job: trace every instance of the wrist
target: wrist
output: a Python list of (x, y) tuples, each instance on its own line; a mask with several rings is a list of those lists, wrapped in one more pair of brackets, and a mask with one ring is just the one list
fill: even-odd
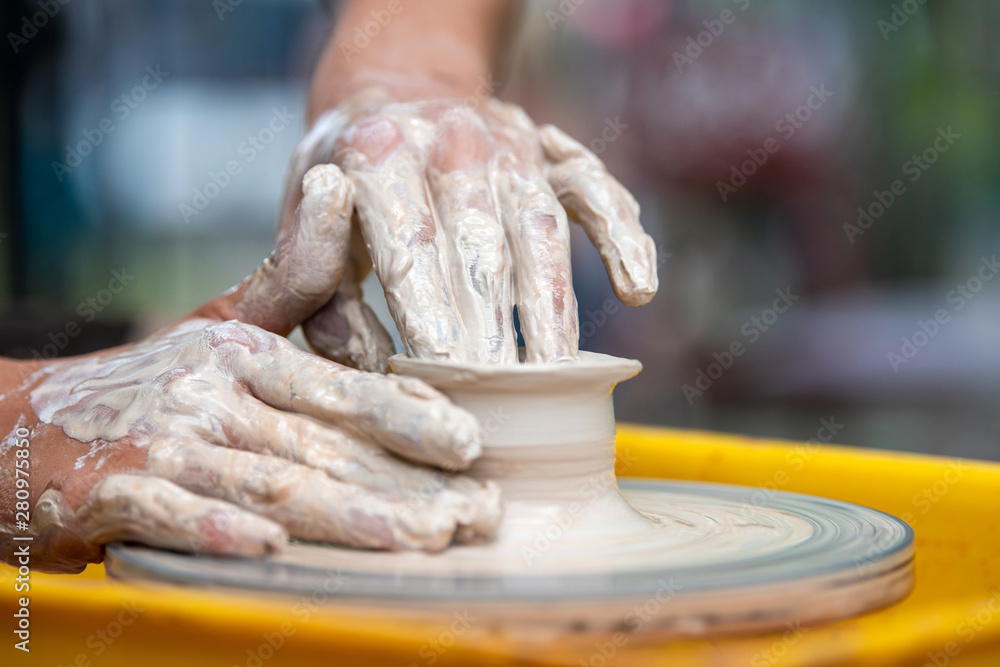
[[(17, 388), (31, 375), (40, 369), (45, 365), (45, 361), (0, 358), (0, 397), (5, 396)], [(1, 401), (0, 405), (4, 405)]]
[(336, 107), (363, 90), (381, 87), (393, 101), (406, 101), (433, 98), (459, 98), (481, 95), (486, 88), (491, 95), (497, 84), (493, 76), (515, 19), (519, 3), (513, 0), (438, 0), (430, 7), (404, 0), (386, 4), (386, 0), (355, 0), (347, 8), (325, 48), (312, 82), (307, 119), (310, 123), (323, 112)]
[(4, 438), (16, 428), (18, 421), (23, 415), (23, 398), (18, 391), (29, 377), (44, 366), (44, 361), (25, 361), (0, 358), (0, 439)]
[[(25, 499), (15, 495), (15, 477), (22, 480), (33, 479), (29, 466), (34, 464), (28, 461), (30, 443), (28, 439), (35, 424), (35, 417), (30, 405), (29, 399), (21, 389), (30, 376), (46, 364), (42, 361), (24, 361), (0, 358), (0, 442), (6, 443), (0, 454), (0, 468), (8, 478), (9, 483), (5, 489), (0, 490), (0, 561), (12, 563), (9, 557), (13, 552), (13, 542), (3, 538), (14, 533), (16, 503)], [(23, 481), (17, 485), (17, 489), (27, 488), (27, 482)], [(35, 494), (31, 497), (29, 506), (33, 506)], [(20, 469), (19, 474), (15, 476), (15, 469)], [(36, 488), (41, 489), (40, 483)]]
[[(309, 97), (308, 119), (310, 123), (325, 111), (335, 108), (364, 90), (382, 89), (391, 100), (401, 102), (435, 98), (462, 98), (479, 93), (485, 88), (491, 96), (498, 83), (493, 80), (487, 63), (476, 50), (459, 41), (445, 39), (449, 44), (438, 43), (435, 54), (440, 60), (426, 56), (406, 58), (395, 50), (348, 63), (341, 56), (335, 42), (330, 43), (313, 80)], [(462, 63), (461, 67), (438, 64), (447, 61)]]

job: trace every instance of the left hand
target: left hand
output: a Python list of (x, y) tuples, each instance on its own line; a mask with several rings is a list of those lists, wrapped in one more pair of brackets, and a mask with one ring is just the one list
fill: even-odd
[(282, 337), (333, 296), (344, 260), (350, 224), (343, 205), (353, 188), (333, 166), (316, 166), (303, 180), (304, 195), (292, 225), (280, 235), (275, 252), (240, 285), (143, 341), (82, 356), (48, 361), (0, 362), (0, 433), (5, 433), (0, 458), (0, 559), (12, 564), (22, 543), (13, 538), (31, 528), (31, 568), (72, 573), (101, 559), (105, 543), (130, 539), (158, 547), (220, 555), (256, 556), (282, 549), (290, 536), (367, 548), (441, 550), (451, 543), (490, 539), (503, 515), (498, 486), (458, 474), (480, 454), (482, 435), (473, 416), (418, 379), (359, 372), (302, 351)]

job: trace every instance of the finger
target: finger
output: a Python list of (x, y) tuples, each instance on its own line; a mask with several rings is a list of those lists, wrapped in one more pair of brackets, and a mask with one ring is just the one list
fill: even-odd
[(318, 117), (297, 145), (289, 164), (284, 191), (284, 197), (279, 229), (279, 234), (283, 234), (293, 224), (296, 210), (302, 199), (302, 183), (307, 172), (314, 166), (332, 162), (332, 158), (335, 142), (349, 120), (348, 114), (340, 110), (332, 110)]
[(362, 292), (353, 267), (349, 268), (340, 282), (337, 292), (329, 302), (303, 323), (303, 333), (312, 350), (318, 354), (341, 364), (362, 370), (386, 374), (388, 368), (388, 359), (395, 351), (393, 341), (369, 306), (363, 301)]
[(465, 360), (466, 345), (461, 323), (454, 301), (445, 262), (443, 237), (428, 200), (423, 175), (423, 160), (417, 148), (406, 143), (394, 121), (383, 117), (352, 128), (344, 136), (344, 149), (338, 153), (338, 158), (357, 188), (356, 205), (366, 246), (385, 293), (388, 306), (409, 354), (414, 357), (459, 361)]
[(149, 454), (149, 468), (152, 473), (166, 478), (191, 491), (227, 501), (286, 526), (292, 536), (365, 548), (441, 550), (450, 543), (456, 528), (454, 517), (431, 508), (424, 512), (408, 512), (390, 499), (361, 488), (331, 479), (321, 471), (273, 457), (219, 447), (189, 439), (172, 439), (152, 443)]
[[(88, 563), (100, 562), (103, 557), (104, 546), (87, 540), (77, 531), (73, 521), (67, 519), (72, 517), (73, 512), (69, 511), (61, 489), (49, 487), (39, 497), (31, 513), (30, 529), (33, 536), (31, 569), (53, 573), (72, 574), (81, 572)], [(6, 542), (9, 550), (3, 554), (5, 562), (13, 562), (14, 548), (19, 542)], [(0, 540), (0, 553), (5, 548)]]
[(236, 353), (243, 357), (232, 365), (239, 378), (259, 400), (278, 409), (314, 417), (372, 441), (408, 459), (456, 470), (466, 468), (481, 452), (478, 422), (472, 414), (452, 404), (447, 397), (419, 380), (357, 371), (339, 366), (299, 349), (285, 339), (273, 338), (271, 350), (265, 355), (255, 355), (238, 343), (234, 343)]
[[(303, 333), (313, 351), (327, 358), (359, 369), (383, 373), (387, 371), (387, 360), (395, 351), (390, 337), (370, 309), (361, 299), (360, 283), (371, 266), (358, 226), (353, 223), (351, 233), (350, 263), (345, 271), (335, 296), (303, 323)], [(301, 200), (301, 183), (308, 169), (314, 165), (331, 162), (337, 137), (342, 133), (349, 116), (342, 111), (331, 111), (319, 117), (297, 146), (289, 168), (280, 230), (288, 229), (294, 219), (294, 212)]]
[(580, 223), (600, 254), (617, 296), (627, 305), (641, 305), (649, 302), (656, 293), (658, 286), (656, 245), (639, 224), (639, 206), (629, 191), (608, 173), (603, 163), (595, 154), (554, 126), (549, 125), (539, 128), (539, 138), (544, 151), (551, 164), (548, 170), (548, 179), (560, 202)]
[(475, 541), (495, 535), (503, 514), (499, 487), (491, 481), (482, 481), (407, 463), (374, 444), (308, 418), (276, 410), (246, 395), (237, 409), (237, 419), (221, 433), (205, 434), (210, 441), (292, 461), (322, 471), (334, 479), (391, 497), (408, 511), (433, 511), (452, 517), (456, 525), (456, 541)]
[(302, 182), (303, 199), (297, 210), (294, 223), (279, 237), (276, 249), (257, 270), (231, 291), (200, 308), (194, 315), (226, 320), (237, 319), (283, 336), (329, 301), (335, 292), (347, 260), (354, 186), (335, 165), (316, 166), (306, 174)]
[(534, 167), (507, 152), (500, 157), (493, 180), (514, 269), (517, 310), (526, 349), (526, 362), (545, 362), (578, 358), (578, 325), (577, 304), (572, 282), (568, 224), (565, 212), (547, 183)]
[(224, 502), (195, 495), (164, 479), (134, 475), (111, 475), (96, 485), (77, 514), (87, 540), (99, 544), (127, 540), (141, 542), (148, 545), (183, 551), (203, 551), (213, 555), (236, 556), (257, 556), (280, 551), (287, 545), (287, 534), (282, 527), (271, 521)]
[(484, 128), (466, 113), (455, 112), (442, 120), (443, 134), (431, 156), (427, 174), (436, 212), (448, 245), (446, 254), (452, 286), (469, 346), (469, 360), (493, 363), (518, 363), (517, 349), (512, 312), (512, 277), (503, 228), (497, 217), (497, 212), (486, 169), (489, 157), (489, 137)]

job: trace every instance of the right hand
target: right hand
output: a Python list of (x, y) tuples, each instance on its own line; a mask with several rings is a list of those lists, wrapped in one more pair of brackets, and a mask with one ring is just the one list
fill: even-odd
[[(128, 539), (159, 547), (218, 555), (259, 555), (283, 549), (289, 536), (367, 548), (442, 550), (453, 540), (468, 542), (493, 537), (502, 515), (498, 486), (452, 473), (467, 467), (482, 450), (476, 419), (420, 380), (355, 371), (300, 350), (280, 335), (307, 317), (337, 289), (338, 272), (328, 270), (332, 255), (342, 257), (350, 223), (336, 212), (351, 186), (331, 169), (319, 167), (307, 176), (297, 221), (265, 264), (234, 290), (198, 309), (192, 316), (136, 344), (84, 356), (39, 364), (25, 381), (4, 395), (2, 415), (14, 429), (28, 429), (27, 445), (15, 442), (0, 454), (0, 470), (13, 481), (18, 449), (28, 448), (33, 568), (72, 572), (101, 559), (103, 544)], [(15, 484), (0, 488), (0, 555), (10, 562), (16, 543)]]
[(658, 288), (655, 244), (639, 224), (639, 204), (594, 153), (554, 126), (537, 126), (519, 107), (493, 99), (484, 83), (470, 99), (457, 92), (442, 98), (437, 88), (412, 80), (404, 93), (383, 85), (362, 90), (319, 118), (297, 147), (289, 174), (283, 221), (292, 220), (303, 174), (317, 163), (340, 169), (355, 186), (355, 196), (344, 202), (357, 223), (349, 266), (334, 298), (302, 325), (313, 351), (336, 361), (367, 370), (384, 370), (393, 343), (362, 299), (360, 281), (372, 265), (383, 288), (389, 309), (409, 356), (463, 363), (517, 364), (519, 358), (512, 310), (516, 305), (528, 363), (578, 359), (579, 322), (571, 275), (568, 212), (579, 221), (600, 253), (617, 296), (628, 306), (649, 303)]

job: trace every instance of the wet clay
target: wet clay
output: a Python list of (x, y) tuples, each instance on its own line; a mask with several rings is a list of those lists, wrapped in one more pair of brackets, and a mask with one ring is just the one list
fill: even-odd
[(396, 372), (425, 380), (478, 417), (483, 434), (483, 453), (466, 472), (471, 478), (495, 480), (503, 492), (505, 515), (496, 539), (488, 544), (456, 545), (441, 553), (374, 553), (298, 544), (261, 564), (219, 567), (210, 562), (130, 548), (112, 549), (109, 570), (117, 576), (151, 577), (178, 582), (233, 585), (263, 590), (312, 591), (333, 571), (343, 580), (338, 593), (361, 607), (417, 618), (447, 618), (459, 607), (483, 620), (481, 630), (540, 636), (641, 631), (644, 638), (783, 628), (788, 620), (804, 624), (855, 615), (896, 601), (912, 588), (912, 531), (903, 522), (873, 510), (819, 498), (783, 493), (755, 499), (755, 489), (709, 485), (627, 481), (621, 493), (614, 472), (615, 461), (626, 474), (633, 461), (628, 450), (616, 451), (612, 388), (641, 370), (637, 362), (581, 352), (580, 362), (510, 366), (444, 363), (396, 356), (390, 362)]
[[(502, 491), (506, 515), (496, 539), (489, 544), (455, 548), (433, 558), (418, 554), (343, 556), (344, 567), (397, 574), (443, 576), (490, 574), (504, 576), (579, 573), (599, 574), (622, 567), (658, 566), (731, 557), (734, 548), (762, 556), (804, 539), (812, 528), (807, 519), (747, 517), (734, 512), (704, 513), (704, 507), (674, 507), (671, 517), (645, 515), (632, 507), (619, 492), (615, 476), (615, 423), (610, 394), (616, 382), (630, 378), (642, 369), (638, 362), (586, 354), (587, 363), (527, 364), (512, 368), (450, 365), (398, 356), (390, 361), (395, 372), (418, 377), (447, 393), (457, 404), (475, 414), (489, 430), (483, 452), (466, 473), (473, 478), (496, 481)], [(706, 540), (705, 527), (714, 525), (710, 540)], [(286, 558), (295, 559), (300, 555), (293, 547)], [(622, 453), (621, 465), (628, 468), (627, 452)], [(322, 552), (310, 553), (321, 560)]]
[(470, 542), (492, 535), (501, 516), (497, 485), (414, 465), (408, 461), (434, 462), (453, 471), (464, 469), (481, 450), (478, 424), (472, 415), (451, 405), (445, 396), (413, 378), (387, 377), (340, 367), (301, 350), (281, 337), (242, 323), (190, 320), (137, 344), (103, 354), (51, 363), (29, 379), (31, 405), (41, 422), (61, 427), (67, 436), (91, 446), (75, 466), (99, 473), (109, 457), (131, 456), (145, 465), (133, 474), (117, 474), (98, 480), (81, 508), (69, 509), (58, 493), (42, 497), (49, 511), (36, 513), (34, 531), (62, 525), (91, 541), (133, 539), (160, 546), (213, 553), (252, 555), (281, 549), (287, 535), (370, 548), (443, 550), (452, 540)]
[(537, 127), (519, 107), (491, 99), (396, 102), (376, 86), (320, 117), (298, 147), (290, 169), (289, 191), (310, 163), (335, 162), (354, 186), (355, 219), (367, 250), (364, 260), (356, 258), (336, 299), (305, 330), (310, 343), (323, 355), (383, 371), (388, 338), (361, 302), (358, 284), (369, 256), (386, 296), (387, 304), (409, 354), (415, 358), (514, 365), (519, 362), (512, 311), (516, 305), (529, 363), (578, 359), (579, 322), (572, 284), (567, 211), (580, 222), (601, 254), (615, 290), (627, 305), (648, 303), (658, 287), (654, 241), (639, 226), (639, 208), (631, 194), (609, 174), (597, 156), (553, 126)]

